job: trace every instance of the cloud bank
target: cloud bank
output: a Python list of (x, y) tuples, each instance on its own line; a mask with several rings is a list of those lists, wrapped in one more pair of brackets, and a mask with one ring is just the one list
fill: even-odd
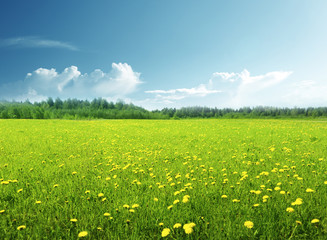
[(78, 49), (77, 47), (71, 44), (64, 42), (54, 40), (44, 39), (39, 37), (31, 36), (24, 36), (26, 37), (9, 38), (1, 40), (0, 41), (0, 46), (5, 47), (11, 47), (32, 48), (60, 48), (75, 51), (79, 50)]
[(274, 105), (278, 103), (276, 96), (277, 93), (275, 88), (280, 86), (292, 73), (291, 71), (279, 71), (271, 72), (261, 75), (252, 76), (249, 71), (246, 69), (239, 73), (231, 72), (217, 72), (213, 73), (211, 78), (206, 83), (190, 88), (182, 88), (166, 90), (150, 90), (145, 92), (154, 95), (153, 101), (164, 106), (168, 106), (173, 104), (181, 106), (192, 105), (202, 105), (222, 107), (231, 107), (236, 108), (245, 106)]
[(10, 100), (12, 99), (20, 101), (27, 99), (31, 101), (39, 101), (49, 97), (72, 98), (79, 98), (83, 99), (87, 98), (106, 97), (123, 97), (133, 92), (137, 89), (138, 85), (142, 83), (140, 79), (140, 73), (134, 72), (131, 66), (126, 63), (112, 63), (112, 70), (107, 73), (99, 69), (96, 69), (88, 75), (88, 73), (82, 74), (76, 66), (66, 67), (60, 74), (55, 68), (48, 69), (44, 68), (40, 68), (32, 72), (27, 74), (25, 80), (18, 82), (1, 86), (0, 91), (2, 98)]

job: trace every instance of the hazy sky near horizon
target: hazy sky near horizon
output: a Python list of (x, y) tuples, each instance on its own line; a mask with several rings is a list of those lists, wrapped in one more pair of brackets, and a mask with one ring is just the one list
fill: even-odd
[(114, 101), (120, 99), (151, 109), (200, 105), (220, 108), (264, 105), (265, 106), (292, 107), (327, 106), (327, 13), (327, 0), (276, 0), (272, 1), (250, 0), (233, 0), (229, 1), (217, 0), (196, 1), (186, 0), (160, 0), (82, 1), (78, 0), (35, 1), (2, 0), (0, 4), (0, 99), (24, 101), (39, 101), (51, 97), (89, 99), (101, 97)]

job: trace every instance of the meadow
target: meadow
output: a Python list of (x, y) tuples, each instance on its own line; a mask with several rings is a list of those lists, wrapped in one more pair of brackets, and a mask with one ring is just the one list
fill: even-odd
[(106, 120), (84, 121), (54, 120), (0, 120), (0, 239), (185, 239), (327, 239), (327, 122), (294, 120), (212, 120)]

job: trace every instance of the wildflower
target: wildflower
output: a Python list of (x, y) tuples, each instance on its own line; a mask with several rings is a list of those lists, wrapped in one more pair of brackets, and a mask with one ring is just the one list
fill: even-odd
[(181, 224), (180, 223), (176, 223), (173, 227), (174, 228), (180, 228), (181, 226)]
[(294, 212), (294, 209), (292, 207), (288, 207), (286, 210), (286, 211), (292, 213), (290, 212)]
[(59, 184), (55, 184), (53, 187), (55, 188), (59, 186)]
[(254, 204), (253, 207), (257, 207), (261, 204)]
[(174, 201), (173, 204), (176, 204), (180, 202), (181, 201), (177, 199), (177, 200)]
[(126, 204), (122, 206), (124, 207), (123, 208), (129, 209), (130, 207), (130, 206)]
[(316, 192), (312, 189), (308, 188), (306, 190), (307, 193), (311, 193)]
[(237, 199), (233, 199), (232, 201), (233, 203), (237, 203), (241, 201)]
[(89, 234), (88, 233), (87, 231), (83, 231), (79, 233), (78, 236), (79, 238), (84, 237), (85, 237)]
[(184, 224), (183, 228), (186, 234), (191, 234), (193, 231), (193, 227), (197, 226), (194, 224), (196, 223), (191, 222), (193, 223)]
[(253, 228), (254, 225), (253, 222), (249, 221), (245, 221), (244, 226), (250, 229)]
[(254, 193), (257, 195), (261, 194), (261, 191), (259, 190), (255, 191)]
[(1, 214), (5, 212), (4, 208), (3, 210), (0, 210), (0, 214)]
[(297, 220), (296, 219), (296, 223), (299, 225), (302, 225), (302, 222)]
[(158, 200), (158, 198), (153, 198), (155, 199), (153, 200), (157, 202)]
[(301, 198), (297, 198), (296, 201), (291, 203), (292, 206), (296, 205), (300, 205), (304, 202), (303, 201)]
[(103, 193), (99, 193), (98, 196), (99, 197), (103, 197), (105, 195)]
[(104, 213), (105, 218), (106, 217), (110, 216), (110, 213), (106, 213), (108, 212)]
[(311, 222), (312, 224), (319, 223), (319, 220), (317, 219), (313, 219)]
[(170, 229), (168, 228), (164, 228), (162, 232), (161, 236), (164, 237), (168, 236), (170, 233)]
[(133, 203), (132, 208), (138, 208), (139, 206), (139, 204), (134, 204)]
[(134, 209), (130, 209), (129, 211), (130, 213), (134, 213), (136, 211)]
[(17, 230), (21, 230), (26, 229), (26, 226), (24, 225), (20, 225), (22, 226), (19, 226), (18, 225)]
[(327, 181), (324, 181), (324, 184), (327, 184)]
[(41, 201), (37, 200), (39, 201), (34, 202), (37, 204), (41, 204)]
[(24, 191), (22, 190), (24, 189), (21, 189), (17, 190), (17, 193)]
[(163, 226), (165, 224), (161, 222), (160, 224), (159, 222), (159, 226)]
[(71, 222), (76, 223), (77, 221), (77, 219), (70, 219)]
[(86, 190), (85, 193), (86, 194), (90, 193), (90, 190)]
[(174, 206), (172, 205), (171, 205), (166, 208), (169, 210)]
[(221, 198), (227, 198), (227, 195), (222, 195)]

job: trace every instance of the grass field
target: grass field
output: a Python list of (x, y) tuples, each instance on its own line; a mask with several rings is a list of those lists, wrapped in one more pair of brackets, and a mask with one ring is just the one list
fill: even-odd
[(159, 239), (163, 237), (173, 239), (327, 239), (327, 122), (276, 120), (165, 120), (159, 121), (141, 120), (88, 121), (40, 120), (0, 120), (0, 239), (76, 239), (85, 235), (85, 239)]

